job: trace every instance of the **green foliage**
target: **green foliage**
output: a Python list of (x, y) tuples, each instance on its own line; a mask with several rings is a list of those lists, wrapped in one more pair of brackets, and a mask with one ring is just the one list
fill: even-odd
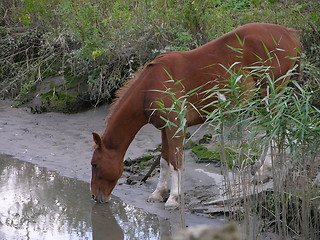
[[(200, 160), (217, 159), (221, 161), (223, 165), (233, 172), (234, 178), (240, 181), (243, 188), (248, 188), (248, 166), (256, 161), (266, 144), (271, 145), (271, 152), (274, 186), (272, 199), (276, 201), (269, 206), (259, 205), (265, 201), (265, 195), (254, 193), (254, 200), (243, 203), (246, 213), (243, 219), (249, 223), (251, 214), (273, 213), (267, 217), (276, 223), (276, 227), (281, 236), (288, 237), (290, 231), (307, 239), (315, 239), (320, 235), (316, 230), (319, 226), (319, 222), (314, 217), (314, 204), (313, 200), (318, 198), (318, 189), (312, 185), (304, 186), (308, 182), (312, 182), (318, 171), (319, 164), (318, 160), (320, 153), (320, 110), (311, 102), (315, 92), (310, 87), (298, 83), (295, 68), (278, 79), (274, 79), (267, 71), (263, 63), (259, 66), (256, 62), (255, 66), (247, 67), (236, 72), (233, 71), (234, 65), (224, 69), (231, 75), (226, 84), (222, 89), (213, 88), (201, 93), (201, 86), (187, 93), (182, 91), (184, 95), (179, 94), (168, 87), (162, 93), (172, 99), (170, 107), (161, 102), (156, 102), (159, 108), (154, 110), (166, 113), (175, 113), (173, 118), (163, 119), (168, 127), (174, 127), (177, 134), (186, 129), (185, 110), (186, 106), (194, 106), (186, 100), (192, 94), (204, 95), (211, 99), (208, 104), (201, 107), (196, 111), (206, 113), (206, 124), (213, 127), (214, 133), (220, 137), (215, 148), (211, 148), (189, 143), (192, 150)], [(261, 86), (257, 86), (253, 91), (247, 90), (243, 84), (248, 76), (254, 75), (265, 82), (269, 89), (267, 98), (262, 101), (259, 95)], [(319, 68), (306, 64), (302, 72), (303, 76), (319, 78)], [(229, 178), (230, 171), (225, 171), (227, 186), (233, 184)], [(283, 79), (291, 77), (291, 85), (281, 84)], [(178, 85), (182, 82), (170, 80)], [(212, 101), (212, 97), (218, 95), (217, 99)], [(230, 189), (231, 200), (234, 196)], [(210, 107), (213, 111), (205, 111)], [(257, 213), (257, 208), (263, 209)], [(236, 53), (242, 49), (235, 49)]]
[(256, 162), (258, 157), (257, 150), (252, 151), (252, 149), (249, 149), (249, 144), (245, 144), (241, 146), (224, 145), (223, 148), (224, 154), (225, 152), (226, 161), (224, 161), (221, 152), (221, 146), (217, 145), (209, 147), (201, 145), (195, 144), (191, 146), (192, 153), (194, 153), (199, 162), (203, 162), (215, 160), (215, 161), (219, 161), (223, 164), (228, 166), (230, 168), (237, 168), (250, 165)]
[[(238, 81), (240, 75), (234, 74), (225, 89), (219, 91), (229, 97), (224, 101), (219, 101), (211, 103), (218, 108), (209, 115), (208, 122), (212, 125), (216, 125), (216, 131), (221, 134), (221, 151), (225, 153), (221, 155), (223, 162), (229, 163), (228, 155), (231, 155), (226, 150), (226, 146), (229, 142), (227, 138), (226, 127), (231, 120), (233, 126), (238, 126), (231, 131), (238, 129), (240, 137), (239, 141), (250, 149), (259, 141), (263, 147), (263, 143), (271, 142), (273, 164), (274, 198), (279, 199), (275, 209), (272, 217), (276, 221), (278, 230), (282, 235), (287, 236), (289, 230), (301, 234), (305, 238), (312, 238), (318, 234), (313, 230), (316, 229), (318, 223), (312, 219), (313, 212), (311, 199), (315, 197), (315, 191), (311, 186), (307, 188), (299, 182), (297, 176), (301, 176), (311, 182), (315, 175), (317, 170), (310, 172), (307, 169), (313, 168), (318, 169), (318, 164), (317, 159), (320, 153), (320, 127), (319, 123), (320, 115), (320, 110), (312, 104), (311, 100), (314, 93), (309, 87), (303, 86), (293, 79), (291, 87), (276, 83), (282, 79), (273, 79), (269, 74), (264, 74), (259, 77), (266, 81), (270, 91), (266, 102), (262, 108), (260, 98), (256, 97), (243, 101), (241, 95), (247, 95), (240, 87), (235, 87), (234, 83)], [(287, 204), (288, 200), (288, 196), (293, 197), (307, 206), (309, 210), (300, 209), (292, 210)], [(239, 151), (234, 151), (233, 159), (241, 159), (242, 147)], [(296, 211), (299, 211), (300, 218), (295, 220), (292, 214), (297, 214)], [(294, 76), (294, 72), (288, 72), (285, 77)], [(287, 222), (286, 217), (291, 221)], [(241, 164), (242, 167), (246, 166)]]
[[(53, 11), (60, 0), (53, 0), (49, 1), (45, 0), (24, 0), (23, 3), (23, 7), (21, 7), (18, 11), (17, 20), (23, 24), (21, 25), (28, 26), (40, 26), (45, 27), (53, 23), (55, 16), (55, 12)], [(49, 12), (48, 9), (53, 9)]]
[[(22, 84), (35, 80), (30, 78), (33, 74), (13, 79), (11, 73), (17, 76), (23, 76), (21, 66), (17, 66), (16, 62), (8, 61), (18, 48), (13, 49), (12, 41), (16, 42), (20, 38), (11, 27), (22, 26), (26, 28), (41, 29), (41, 33), (38, 37), (41, 44), (39, 58), (45, 55), (47, 47), (54, 52), (59, 52), (58, 45), (62, 46), (63, 56), (59, 58), (51, 57), (42, 64), (54, 69), (41, 68), (41, 75), (63, 73), (67, 79), (72, 79), (86, 84), (90, 93), (90, 101), (106, 101), (112, 98), (114, 91), (122, 85), (126, 78), (131, 76), (133, 72), (146, 62), (154, 58), (159, 52), (171, 50), (190, 50), (224, 34), (241, 25), (251, 22), (268, 22), (296, 28), (301, 32), (303, 45), (306, 57), (312, 64), (319, 66), (320, 18), (314, 9), (319, 9), (319, 1), (305, 1), (241, 0), (187, 0), (183, 1), (163, 0), (140, 1), (116, 0), (103, 1), (99, 0), (92, 1), (54, 0), (27, 0), (23, 1), (3, 0), (3, 5), (0, 9), (0, 26), (5, 26), (4, 30), (0, 29), (2, 44), (5, 50), (0, 59), (1, 64), (0, 77), (7, 79), (12, 83), (1, 86), (1, 95), (16, 96), (20, 92)], [(22, 61), (35, 59), (36, 55), (27, 55), (18, 54)], [(317, 89), (319, 84), (312, 84)], [(19, 47), (27, 48), (27, 44)]]
[(31, 94), (35, 89), (36, 87), (36, 81), (31, 80), (31, 81), (23, 83), (21, 87), (20, 93), (19, 96), (19, 102), (22, 104), (28, 101)]
[(191, 148), (193, 153), (195, 154), (200, 161), (207, 160), (212, 160), (210, 159), (216, 160), (220, 160), (220, 155), (215, 152), (209, 151), (207, 147), (199, 145), (197, 145)]
[(144, 156), (143, 156), (137, 159), (140, 159), (137, 161), (147, 161), (155, 157), (154, 155), (146, 155)]

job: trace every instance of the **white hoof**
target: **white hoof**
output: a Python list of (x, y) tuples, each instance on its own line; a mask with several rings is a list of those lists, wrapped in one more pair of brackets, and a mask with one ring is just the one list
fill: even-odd
[(155, 191), (149, 196), (148, 201), (149, 202), (164, 202), (164, 198), (162, 196), (164, 195), (159, 191)]
[(176, 196), (174, 197), (170, 196), (166, 202), (165, 204), (165, 208), (169, 210), (173, 210), (178, 208), (180, 205), (178, 201), (178, 197)]
[(273, 178), (272, 169), (271, 167), (266, 166), (262, 166), (256, 173), (254, 176), (253, 181), (256, 184), (262, 183), (266, 183), (267, 182)]

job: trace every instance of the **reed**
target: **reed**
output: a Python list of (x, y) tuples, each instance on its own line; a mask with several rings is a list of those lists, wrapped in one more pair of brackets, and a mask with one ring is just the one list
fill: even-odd
[[(261, 66), (248, 67), (236, 72), (232, 72), (233, 66), (226, 68), (230, 75), (227, 85), (222, 89), (210, 89), (202, 93), (205, 96), (211, 97), (215, 94), (221, 97), (197, 110), (207, 115), (205, 124), (211, 126), (220, 148), (220, 154), (223, 165), (225, 181), (224, 186), (227, 193), (226, 199), (235, 200), (226, 202), (225, 206), (233, 210), (230, 217), (243, 223), (246, 227), (246, 235), (251, 239), (256, 239), (263, 230), (275, 231), (281, 239), (286, 239), (293, 235), (302, 237), (304, 239), (318, 239), (320, 235), (319, 196), (319, 187), (315, 183), (315, 178), (318, 172), (320, 155), (320, 110), (312, 105), (312, 98), (315, 93), (309, 86), (305, 86), (298, 82), (297, 66), (279, 79), (274, 79), (262, 63)], [(257, 185), (252, 181), (251, 164), (257, 159), (252, 159), (252, 154), (247, 154), (248, 150), (264, 156), (266, 148), (270, 148), (270, 156), (272, 160), (272, 172), (271, 189), (265, 191), (263, 183)], [(162, 93), (169, 95), (172, 99), (172, 106), (168, 107), (158, 102), (158, 110), (176, 113), (180, 121), (178, 127), (166, 119), (166, 126), (172, 126), (177, 128), (177, 134), (185, 131), (187, 124), (185, 119), (187, 107), (193, 107), (187, 100), (188, 96), (200, 90), (200, 88), (178, 96), (169, 88)], [(257, 85), (255, 89), (249, 91), (240, 83), (253, 74), (266, 82), (268, 86), (268, 95), (265, 99), (261, 99), (258, 94), (261, 86)], [(225, 148), (234, 149), (233, 167), (229, 167)], [(315, 67), (307, 64), (300, 74), (305, 77), (310, 77), (310, 69)], [(292, 79), (289, 84), (276, 84), (289, 77)], [(213, 112), (205, 112), (209, 105), (215, 107)], [(182, 194), (181, 203), (181, 208), (185, 208)], [(312, 78), (319, 79), (319, 74), (313, 74)], [(256, 146), (265, 146), (258, 150)], [(171, 76), (169, 81), (174, 81)], [(308, 83), (308, 78), (303, 80)]]
[[(241, 163), (236, 165), (242, 167), (228, 170), (232, 172), (233, 179), (229, 179), (225, 173), (226, 189), (230, 198), (234, 198), (234, 191), (231, 186), (238, 186), (238, 192), (242, 193), (244, 199), (239, 206), (245, 210), (239, 216), (240, 208), (235, 213), (235, 218), (244, 220), (248, 229), (254, 227), (255, 231), (251, 230), (246, 232), (260, 232), (259, 229), (264, 229), (268, 226), (273, 228), (283, 240), (293, 234), (300, 236), (304, 239), (317, 239), (319, 235), (319, 216), (318, 209), (319, 205), (314, 202), (320, 189), (312, 184), (317, 173), (319, 163), (320, 131), (319, 125), (320, 111), (310, 103), (313, 93), (310, 88), (301, 86), (296, 80), (292, 80), (290, 86), (275, 84), (289, 77), (294, 79), (295, 69), (291, 70), (280, 79), (273, 79), (261, 64), (261, 67), (247, 68), (249, 75), (256, 74), (267, 82), (269, 91), (268, 97), (263, 102), (255, 95), (249, 100), (243, 101), (241, 97), (249, 94), (236, 82), (247, 77), (242, 74), (232, 74), (225, 89), (220, 90), (224, 95), (228, 96), (224, 102), (212, 103), (217, 106), (217, 110), (209, 115), (207, 121), (212, 125), (216, 125), (216, 131), (220, 131), (220, 141), (221, 151), (224, 152), (225, 141), (232, 141), (229, 136), (225, 134), (225, 125), (233, 125), (233, 132), (237, 130), (238, 146), (246, 145), (253, 148), (258, 141), (263, 145), (270, 144), (271, 152), (273, 180), (273, 188), (271, 192), (262, 191), (250, 181), (250, 176), (247, 170), (250, 159), (245, 160)], [(252, 216), (264, 221), (268, 219), (265, 225), (262, 221), (255, 221), (252, 227)], [(243, 151), (238, 152), (238, 156), (235, 160), (244, 158), (240, 156)], [(256, 87), (255, 93), (259, 92), (260, 85)], [(228, 166), (226, 158), (222, 157), (225, 162), (225, 166)]]

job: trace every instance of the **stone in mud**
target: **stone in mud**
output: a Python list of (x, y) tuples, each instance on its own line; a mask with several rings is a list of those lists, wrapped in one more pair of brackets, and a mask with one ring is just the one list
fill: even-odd
[(82, 100), (82, 99), (86, 99), (84, 95), (87, 91), (82, 87), (77, 85), (72, 84), (66, 80), (64, 76), (57, 76), (53, 77), (49, 77), (38, 83), (35, 91), (33, 94), (33, 98), (27, 105), (33, 113), (39, 113), (52, 111), (54, 112), (73, 113), (81, 111), (86, 109), (89, 107), (89, 103)]
[(206, 134), (199, 140), (199, 144), (207, 144), (211, 142), (212, 138), (212, 134)]
[(191, 227), (185, 230), (183, 230), (174, 235), (173, 240), (240, 240), (241, 235), (238, 229), (237, 224), (233, 223), (229, 223), (222, 226), (216, 226), (202, 225)]

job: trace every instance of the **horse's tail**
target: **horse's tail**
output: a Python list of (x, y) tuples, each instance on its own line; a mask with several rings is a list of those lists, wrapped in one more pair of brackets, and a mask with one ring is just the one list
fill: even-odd
[(287, 28), (287, 30), (289, 34), (295, 42), (296, 45), (299, 46), (300, 51), (301, 50), (300, 35), (299, 31), (295, 29), (291, 28)]

